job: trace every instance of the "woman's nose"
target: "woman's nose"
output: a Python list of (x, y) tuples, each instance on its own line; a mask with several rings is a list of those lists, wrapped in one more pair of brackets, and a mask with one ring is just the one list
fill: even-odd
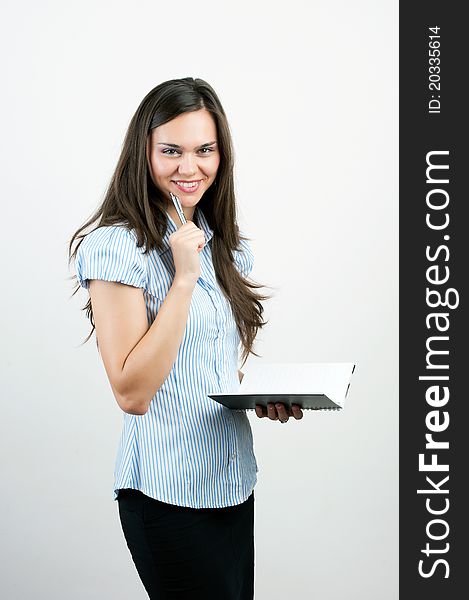
[(185, 174), (189, 175), (193, 174), (197, 171), (197, 167), (196, 158), (190, 153), (182, 156), (179, 166), (179, 171), (181, 174)]

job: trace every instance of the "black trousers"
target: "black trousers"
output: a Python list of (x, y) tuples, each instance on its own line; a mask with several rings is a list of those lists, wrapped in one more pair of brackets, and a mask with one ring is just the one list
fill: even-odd
[(121, 489), (118, 495), (119, 515), (125, 539), (140, 578), (151, 600), (252, 600), (254, 596), (254, 491), (243, 504), (222, 508), (207, 508), (199, 509), (177, 506), (161, 502), (133, 489)]

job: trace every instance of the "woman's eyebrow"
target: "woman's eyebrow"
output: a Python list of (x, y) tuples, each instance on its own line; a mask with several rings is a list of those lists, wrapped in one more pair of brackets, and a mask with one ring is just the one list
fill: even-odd
[[(181, 147), (180, 145), (170, 143), (160, 142), (161, 143), (157, 143), (157, 145), (163, 145), (178, 149), (182, 148)], [(217, 143), (216, 141), (211, 141), (213, 142), (209, 142), (195, 148), (202, 148), (213, 145)]]

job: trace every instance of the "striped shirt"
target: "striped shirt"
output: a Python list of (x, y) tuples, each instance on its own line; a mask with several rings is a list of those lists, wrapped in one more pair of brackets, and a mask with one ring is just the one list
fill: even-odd
[[(212, 261), (210, 238), (214, 235), (201, 209), (196, 207), (194, 221), (205, 234), (206, 244), (199, 254), (201, 273), (194, 288), (183, 338), (174, 364), (167, 378), (152, 399), (145, 415), (133, 415), (123, 412), (123, 426), (117, 449), (114, 476), (114, 501), (120, 488), (132, 488), (162, 502), (194, 508), (216, 508), (240, 504), (249, 497), (257, 481), (257, 467), (250, 424), (245, 411), (232, 411), (208, 397), (209, 393), (234, 391), (239, 387), (238, 370), (238, 354), (240, 339), (230, 305), (218, 285)], [(143, 289), (149, 326), (153, 322), (171, 286), (176, 271), (168, 238), (178, 227), (168, 214), (168, 226), (163, 239), (164, 250), (153, 249), (146, 257), (138, 246), (135, 233), (120, 225), (101, 227), (85, 236), (77, 251), (75, 266), (78, 280), (81, 286), (88, 289), (90, 279), (112, 280)], [(243, 276), (248, 276), (253, 266), (253, 255), (249, 242), (242, 240), (234, 254), (235, 265)]]

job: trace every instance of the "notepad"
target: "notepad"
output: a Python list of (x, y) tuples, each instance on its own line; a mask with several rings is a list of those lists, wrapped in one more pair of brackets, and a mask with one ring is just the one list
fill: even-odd
[(254, 410), (257, 403), (265, 407), (270, 403), (283, 403), (288, 411), (292, 404), (297, 404), (304, 410), (340, 410), (344, 408), (345, 402), (350, 386), (352, 375), (355, 370), (355, 363), (264, 363), (258, 362), (247, 370), (239, 387), (226, 393), (215, 392), (207, 395), (212, 399), (233, 410)]

